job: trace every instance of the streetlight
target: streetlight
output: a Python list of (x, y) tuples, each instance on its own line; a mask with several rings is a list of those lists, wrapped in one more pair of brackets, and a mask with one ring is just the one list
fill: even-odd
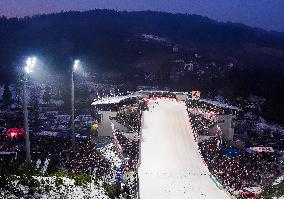
[(28, 57), (25, 64), (24, 72), (23, 89), (23, 105), (24, 119), (25, 137), (26, 158), (27, 161), (31, 161), (30, 146), (29, 132), (28, 119), (27, 103), (26, 90), (26, 83), (28, 79), (28, 74), (32, 73), (37, 60), (36, 61), (36, 57)]
[(72, 68), (72, 72), (71, 81), (72, 81), (71, 86), (71, 102), (72, 108), (71, 119), (71, 123), (72, 139), (72, 149), (74, 153), (75, 150), (75, 139), (74, 122), (74, 114), (75, 110), (74, 105), (74, 72), (75, 72), (79, 69), (80, 65), (80, 60), (76, 59), (78, 60), (75, 60)]

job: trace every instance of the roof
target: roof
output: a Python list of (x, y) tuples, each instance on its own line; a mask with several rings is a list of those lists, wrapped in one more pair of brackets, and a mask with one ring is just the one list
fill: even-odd
[(176, 94), (181, 94), (188, 95), (188, 92), (178, 92), (166, 90), (162, 91), (164, 90), (139, 90), (141, 91), (137, 91), (137, 93), (144, 93), (148, 94), (155, 93), (153, 94), (158, 93), (167, 93), (165, 94), (169, 93)]
[(229, 105), (225, 103), (220, 103), (222, 102), (208, 100), (202, 99), (199, 100), (199, 101), (211, 104), (219, 107), (228, 109), (240, 111), (241, 110), (237, 107)]
[(98, 100), (96, 100), (91, 104), (92, 106), (106, 104), (117, 104), (124, 100), (135, 97), (137, 97), (137, 95), (129, 95), (125, 96), (121, 96), (109, 97), (102, 98)]

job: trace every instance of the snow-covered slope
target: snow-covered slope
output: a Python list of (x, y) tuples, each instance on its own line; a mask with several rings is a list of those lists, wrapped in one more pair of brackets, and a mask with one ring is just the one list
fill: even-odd
[(193, 137), (192, 131), (189, 124), (189, 120), (185, 104), (175, 101), (158, 99), (158, 100), (149, 102), (149, 111), (144, 111), (142, 121), (141, 156), (141, 164), (138, 171), (139, 175), (140, 198), (143, 199), (184, 199), (190, 199), (209, 198), (216, 199), (229, 198), (226, 193), (219, 189), (210, 178), (208, 169), (204, 164)]

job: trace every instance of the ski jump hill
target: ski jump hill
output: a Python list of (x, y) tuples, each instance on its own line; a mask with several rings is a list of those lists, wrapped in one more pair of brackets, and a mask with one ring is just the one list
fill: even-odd
[(208, 169), (204, 163), (198, 149), (197, 143), (194, 140), (193, 133), (189, 121), (189, 117), (187, 112), (185, 102), (164, 98), (165, 99), (157, 98), (148, 101), (149, 110), (143, 112), (142, 116), (140, 161), (140, 165), (138, 169), (139, 183), (139, 199), (146, 199), (216, 199), (231, 198), (224, 191), (217, 187), (211, 178)]

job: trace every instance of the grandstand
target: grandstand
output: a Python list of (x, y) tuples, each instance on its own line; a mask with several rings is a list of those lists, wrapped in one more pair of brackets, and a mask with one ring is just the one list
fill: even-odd
[(235, 122), (237, 114), (240, 110), (239, 108), (219, 102), (201, 99), (196, 99), (188, 98), (187, 103), (188, 112), (190, 113), (192, 118), (194, 119), (198, 117), (199, 122), (203, 129), (203, 131), (197, 133), (200, 135), (199, 140), (202, 140), (202, 136), (213, 136), (220, 135), (225, 140), (233, 140), (234, 136), (234, 130)]
[(137, 101), (137, 96), (129, 95), (127, 96), (109, 97), (94, 101), (92, 104), (93, 108), (93, 113), (95, 117), (98, 121), (99, 126), (98, 129), (98, 136), (108, 136), (112, 137), (113, 136), (112, 131), (112, 126), (114, 126), (114, 128), (124, 132), (128, 131), (127, 127), (119, 123), (116, 119), (118, 113), (120, 108), (124, 106), (128, 105)]
[(116, 116), (122, 116), (126, 113), (121, 113), (121, 111), (127, 109), (127, 106), (131, 104), (136, 103), (141, 99), (145, 98), (147, 99), (153, 97), (170, 97), (175, 98), (179, 100), (186, 100), (188, 93), (186, 92), (180, 92), (158, 91), (138, 91), (133, 94), (124, 96), (107, 97), (96, 100), (92, 103), (93, 111), (94, 116), (97, 118), (99, 124), (98, 131), (98, 136), (112, 136), (112, 129), (111, 125), (114, 125), (115, 129), (120, 130), (118, 131), (128, 132), (132, 130), (126, 123), (122, 124), (122, 118)]
[(139, 101), (141, 99), (148, 99), (154, 97), (167, 97), (174, 98), (178, 100), (187, 101), (188, 112), (191, 113), (191, 118), (199, 121), (194, 123), (199, 124), (203, 127), (203, 131), (198, 132), (200, 136), (199, 139), (202, 140), (202, 136), (217, 136), (221, 131), (221, 135), (224, 140), (233, 140), (234, 136), (234, 125), (236, 118), (236, 116), (240, 109), (236, 107), (219, 102), (202, 99), (197, 99), (189, 98), (187, 92), (154, 91), (144, 91), (140, 90), (131, 95), (112, 97), (108, 97), (97, 100), (92, 103), (92, 105), (94, 108), (94, 114), (98, 120), (99, 124), (98, 133), (99, 136), (112, 136), (111, 129), (111, 124), (115, 125), (115, 128), (121, 131), (126, 132), (130, 130), (128, 126), (118, 121), (120, 120), (115, 117), (120, 116), (122, 117), (126, 114), (121, 112), (122, 109), (127, 109), (127, 106), (134, 103)]

